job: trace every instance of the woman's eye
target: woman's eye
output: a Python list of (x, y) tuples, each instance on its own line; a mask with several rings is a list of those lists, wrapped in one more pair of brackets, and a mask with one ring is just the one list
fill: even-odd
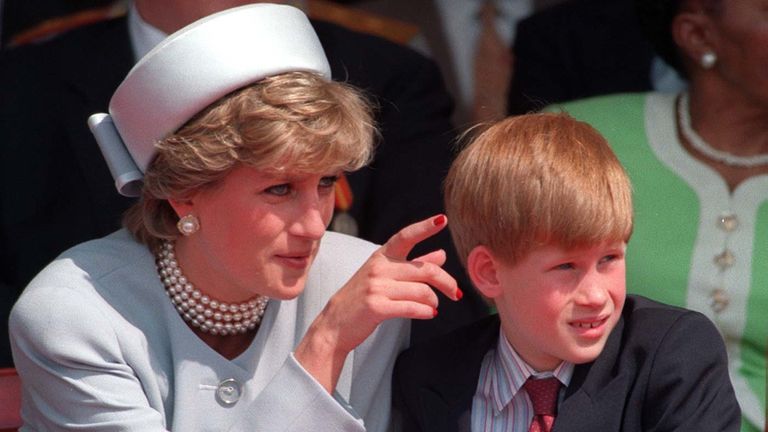
[(322, 188), (333, 188), (338, 179), (338, 176), (327, 176), (321, 178), (319, 183), (319, 187)]
[(275, 185), (268, 188), (264, 191), (268, 194), (278, 196), (284, 196), (290, 193), (291, 189), (289, 184), (278, 184), (280, 185)]
[(575, 268), (574, 264), (572, 263), (563, 263), (554, 267), (554, 269), (559, 270), (569, 270)]

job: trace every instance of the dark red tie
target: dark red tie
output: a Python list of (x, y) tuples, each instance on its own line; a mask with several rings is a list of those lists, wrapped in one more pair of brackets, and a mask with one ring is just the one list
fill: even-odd
[(534, 379), (531, 377), (525, 382), (524, 387), (532, 402), (534, 411), (534, 415), (528, 432), (551, 432), (557, 410), (558, 394), (561, 384), (557, 378), (553, 377), (542, 379)]

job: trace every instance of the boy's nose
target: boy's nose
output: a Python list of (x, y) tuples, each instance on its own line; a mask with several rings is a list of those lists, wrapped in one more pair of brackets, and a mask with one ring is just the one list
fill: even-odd
[(577, 301), (580, 305), (594, 307), (598, 307), (604, 305), (608, 298), (608, 291), (605, 281), (603, 281), (598, 277), (588, 277), (583, 280), (581, 285), (577, 294)]

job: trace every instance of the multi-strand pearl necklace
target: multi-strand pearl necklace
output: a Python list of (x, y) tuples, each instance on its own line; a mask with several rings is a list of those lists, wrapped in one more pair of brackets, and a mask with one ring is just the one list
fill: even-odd
[(157, 269), (161, 280), (171, 301), (183, 319), (203, 332), (223, 336), (246, 332), (255, 329), (260, 322), (266, 308), (269, 299), (264, 295), (239, 304), (235, 303), (230, 304), (213, 299), (203, 294), (192, 285), (183, 274), (175, 257), (174, 244), (165, 240), (156, 256)]
[(714, 148), (696, 133), (691, 124), (689, 97), (688, 93), (684, 93), (681, 98), (679, 112), (679, 122), (681, 133), (695, 149), (711, 159), (731, 166), (742, 167), (752, 167), (766, 165), (768, 164), (768, 154), (760, 154), (752, 156), (739, 156)]

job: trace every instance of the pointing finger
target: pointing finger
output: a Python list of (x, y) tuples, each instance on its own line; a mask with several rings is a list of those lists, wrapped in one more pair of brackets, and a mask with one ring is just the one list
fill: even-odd
[(420, 221), (404, 228), (390, 238), (379, 251), (386, 256), (394, 259), (405, 260), (410, 252), (416, 244), (434, 235), (444, 229), (447, 224), (447, 220), (446, 215), (441, 215)]

